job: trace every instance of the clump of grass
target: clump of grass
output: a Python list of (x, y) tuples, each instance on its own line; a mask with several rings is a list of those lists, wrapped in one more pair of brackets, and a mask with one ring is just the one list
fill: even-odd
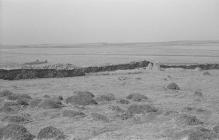
[(10, 106), (4, 106), (0, 108), (0, 112), (11, 113), (17, 113), (15, 112), (19, 111), (14, 108)]
[(158, 110), (158, 109), (151, 105), (145, 104), (141, 105), (143, 104), (137, 105), (139, 104), (133, 104), (129, 106), (127, 112), (127, 113), (131, 115), (138, 114), (144, 114), (148, 113), (157, 112)]
[(81, 118), (86, 116), (86, 114), (82, 112), (78, 111), (70, 110), (64, 110), (63, 113), (63, 117), (75, 118), (75, 117), (79, 118), (77, 117)]
[(213, 127), (213, 131), (216, 133), (219, 133), (219, 125), (217, 125)]
[(1, 90), (0, 93), (0, 97), (5, 97), (9, 96), (13, 94), (14, 93), (8, 90)]
[(126, 120), (132, 117), (133, 116), (129, 113), (127, 112), (123, 112), (125, 113), (119, 114), (116, 116), (118, 117), (122, 120)]
[(61, 108), (65, 106), (59, 101), (48, 99), (46, 99), (40, 103), (39, 106), (40, 108), (47, 109)]
[(180, 114), (179, 118), (178, 116), (176, 120), (179, 125), (193, 125), (191, 126), (195, 125), (199, 125), (204, 123), (203, 122), (199, 120), (196, 116), (185, 114)]
[(66, 99), (66, 103), (69, 103), (73, 105), (96, 105), (97, 103), (95, 99), (94, 101), (94, 95), (90, 92), (77, 92), (76, 95), (72, 95), (74, 96), (69, 97)]
[(10, 115), (12, 116), (7, 116), (1, 120), (4, 122), (15, 123), (22, 124), (31, 122), (31, 118), (26, 116), (16, 115)]
[(46, 127), (40, 130), (40, 131), (37, 136), (37, 139), (40, 140), (64, 140), (66, 137), (63, 132), (59, 129), (52, 126), (47, 126), (49, 127)]
[(50, 96), (49, 95), (45, 95), (42, 97), (46, 98), (50, 98)]
[(126, 111), (122, 112), (120, 113), (122, 114), (119, 114), (116, 116), (123, 120), (126, 120), (135, 116), (144, 115), (148, 113), (154, 113), (158, 111), (158, 109), (151, 105), (145, 104), (141, 105), (143, 104), (134, 104), (130, 105)]
[(173, 83), (170, 83), (167, 85), (167, 89), (174, 90), (180, 90), (180, 88), (176, 83), (172, 82)]
[(126, 111), (121, 108), (121, 107), (113, 105), (113, 106), (108, 107), (113, 111), (120, 113), (124, 113)]
[(16, 102), (5, 102), (3, 106), (0, 108), (0, 112), (10, 113), (14, 113), (18, 112), (21, 108), (21, 105)]
[(0, 129), (0, 139), (7, 140), (33, 140), (35, 136), (32, 135), (24, 126), (15, 124), (10, 124)]
[(15, 100), (22, 99), (29, 100), (33, 98), (27, 94), (12, 94), (8, 96), (7, 99), (10, 100)]
[(88, 91), (75, 91), (74, 94), (76, 94), (78, 96), (83, 96), (93, 98), (96, 96), (94, 94)]
[(180, 139), (195, 140), (217, 140), (219, 137), (214, 131), (207, 129), (203, 127), (194, 127), (196, 128), (192, 128), (190, 129), (184, 130), (175, 134), (174, 139)]
[(219, 125), (217, 125), (213, 127), (213, 131), (216, 133), (219, 133)]
[(117, 102), (117, 103), (122, 104), (129, 104), (130, 102), (128, 100), (124, 99), (119, 99)]
[(91, 113), (92, 118), (96, 121), (99, 121), (108, 122), (106, 123), (110, 122), (109, 118), (107, 116), (97, 113)]
[(148, 97), (144, 95), (138, 93), (134, 93), (129, 95), (125, 98), (131, 100), (138, 102), (144, 101), (148, 100)]
[(203, 92), (202, 94), (201, 90), (196, 90), (194, 94), (194, 96), (199, 97), (203, 97)]
[(119, 79), (117, 80), (123, 81), (128, 79), (128, 77), (122, 76), (117, 78)]
[(206, 76), (210, 76), (211, 74), (207, 71), (206, 71), (202, 73), (204, 74), (202, 75)]
[(41, 103), (42, 99), (41, 99), (35, 98), (37, 99), (32, 99), (30, 102), (30, 107), (34, 108), (35, 107), (36, 107)]
[(29, 105), (29, 101), (25, 99), (18, 99), (17, 102), (20, 106), (21, 105), (25, 106)]
[(105, 95), (101, 95), (99, 96), (94, 100), (102, 102), (106, 101), (110, 102), (108, 101), (112, 101), (116, 99), (114, 95), (115, 94), (107, 94)]

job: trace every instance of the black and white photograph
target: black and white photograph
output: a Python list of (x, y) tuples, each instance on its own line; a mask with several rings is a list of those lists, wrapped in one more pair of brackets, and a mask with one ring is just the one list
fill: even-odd
[(219, 140), (219, 0), (0, 0), (0, 140)]

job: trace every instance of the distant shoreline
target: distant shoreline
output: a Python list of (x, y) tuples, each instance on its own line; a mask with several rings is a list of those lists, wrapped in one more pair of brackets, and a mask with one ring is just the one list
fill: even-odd
[(178, 40), (174, 41), (167, 41), (149, 42), (105, 42), (87, 43), (50, 43), (32, 44), (33, 43), (27, 44), (1, 44), (1, 48), (10, 47), (27, 48), (60, 48), (58, 47), (67, 48), (75, 47), (92, 46), (104, 46), (117, 45), (121, 46), (132, 45), (138, 45), (155, 46), (168, 46), (185, 45), (200, 45), (209, 44), (207, 45), (214, 44), (219, 44), (219, 40)]

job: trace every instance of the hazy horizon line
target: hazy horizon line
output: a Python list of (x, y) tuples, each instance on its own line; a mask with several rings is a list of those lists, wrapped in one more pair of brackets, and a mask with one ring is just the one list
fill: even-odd
[[(177, 43), (186, 43), (198, 44), (202, 43), (200, 44), (207, 43), (219, 43), (219, 39), (217, 40), (177, 40), (161, 41), (150, 41), (146, 42), (148, 41), (127, 42), (129, 41), (125, 42), (103, 42), (105, 41), (101, 42), (89, 42), (73, 43), (38, 43), (40, 44), (36, 43), (20, 44), (0, 44), (0, 46), (29, 46), (36, 45), (43, 46), (43, 45), (47, 46), (52, 45), (50, 46), (55, 45), (111, 45), (116, 44), (114, 45), (119, 44), (117, 45), (122, 44), (120, 45), (125, 44), (150, 44), (167, 43), (176, 43), (177, 46)], [(182, 45), (184, 44), (180, 44)]]

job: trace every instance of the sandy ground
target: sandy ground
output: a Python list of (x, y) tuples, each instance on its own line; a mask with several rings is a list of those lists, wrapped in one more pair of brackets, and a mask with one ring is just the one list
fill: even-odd
[[(36, 135), (44, 127), (51, 125), (60, 129), (67, 135), (77, 138), (83, 139), (102, 140), (106, 139), (113, 140), (165, 140), (174, 139), (173, 135), (178, 132), (196, 126), (191, 126), (178, 124), (175, 118), (179, 114), (183, 113), (195, 115), (199, 119), (204, 122), (201, 126), (211, 129), (214, 125), (219, 123), (219, 70), (211, 70), (209, 75), (203, 75), (203, 71), (176, 69), (168, 69), (164, 71), (151, 71), (143, 69), (138, 70), (124, 71), (108, 72), (96, 74), (92, 74), (82, 77), (64, 78), (42, 79), (11, 81), (0, 80), (0, 89), (8, 89), (15, 93), (26, 93), (30, 95), (34, 98), (38, 97), (42, 99), (44, 95), (57, 96), (62, 95), (64, 99), (72, 95), (74, 91), (91, 91), (95, 96), (113, 93), (117, 100), (121, 98), (125, 99), (128, 94), (135, 93), (139, 93), (147, 96), (149, 100), (145, 102), (141, 102), (136, 104), (152, 104), (159, 109), (159, 112), (136, 116), (127, 120), (122, 120), (116, 117), (116, 112), (109, 108), (113, 106), (118, 106), (125, 110), (131, 104), (135, 104), (134, 100), (128, 105), (120, 105), (116, 100), (96, 105), (91, 105), (81, 108), (70, 105), (61, 109), (51, 109), (27, 108), (24, 112), (31, 114), (33, 121), (29, 123), (25, 124), (25, 126), (32, 134)], [(86, 117), (80, 118), (68, 118), (61, 115), (62, 111), (68, 109), (83, 111), (86, 115)], [(99, 121), (92, 118), (91, 113), (95, 112), (100, 113), (108, 117), (110, 121)], [(166, 89), (166, 85), (172, 82), (178, 83), (180, 90), (178, 91)], [(198, 98), (193, 95), (196, 90), (201, 90), (203, 94), (203, 97)], [(185, 110), (186, 107), (193, 107), (202, 111)], [(1, 125), (5, 125), (5, 122), (1, 122)], [(5, 114), (0, 114), (1, 118)]]

